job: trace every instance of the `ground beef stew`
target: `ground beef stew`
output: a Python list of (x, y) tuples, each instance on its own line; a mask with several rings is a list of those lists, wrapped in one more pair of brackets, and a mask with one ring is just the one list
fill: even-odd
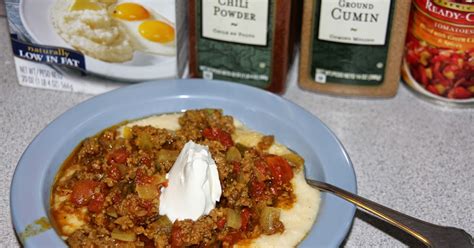
[[(176, 130), (161, 129), (150, 126), (128, 126), (119, 131), (118, 126), (114, 126), (103, 131), (97, 135), (84, 140), (63, 164), (52, 189), (51, 210), (55, 227), (70, 247), (226, 247), (236, 243), (243, 244), (264, 234), (271, 235), (284, 232), (285, 226), (280, 220), (280, 210), (292, 207), (295, 197), (291, 182), (295, 171), (301, 169), (304, 160), (296, 154), (285, 156), (272, 155), (267, 151), (274, 141), (273, 136), (264, 136), (256, 146), (250, 147), (235, 142), (232, 137), (235, 129), (233, 117), (224, 115), (219, 109), (188, 110), (179, 119), (180, 128)], [(208, 147), (217, 165), (222, 191), (221, 199), (209, 214), (201, 216), (197, 221), (187, 220), (178, 220), (173, 223), (165, 216), (159, 215), (159, 196), (162, 188), (169, 186), (166, 176), (184, 145), (190, 140)]]

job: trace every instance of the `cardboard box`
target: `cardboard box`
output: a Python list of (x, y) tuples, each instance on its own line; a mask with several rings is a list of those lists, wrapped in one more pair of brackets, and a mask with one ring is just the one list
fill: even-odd
[(96, 94), (104, 92), (127, 84), (167, 78), (179, 78), (183, 76), (187, 63), (187, 0), (32, 0), (5, 0), (13, 51), (19, 83), (25, 86), (40, 88)]

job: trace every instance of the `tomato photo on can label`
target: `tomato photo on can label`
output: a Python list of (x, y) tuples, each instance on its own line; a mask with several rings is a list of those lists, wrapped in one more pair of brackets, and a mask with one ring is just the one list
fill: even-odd
[(413, 89), (425, 95), (454, 102), (474, 102), (474, 3), (468, 3), (464, 0), (453, 1), (437, 0), (414, 0), (411, 12), (405, 49), (404, 65), (402, 71), (404, 81)]

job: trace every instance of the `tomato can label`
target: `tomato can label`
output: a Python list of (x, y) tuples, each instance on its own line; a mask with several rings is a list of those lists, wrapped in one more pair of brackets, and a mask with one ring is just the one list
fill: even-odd
[(469, 0), (413, 0), (405, 49), (405, 55), (402, 70), (403, 79), (412, 89), (427, 96), (445, 101), (459, 103), (474, 103), (474, 3)]

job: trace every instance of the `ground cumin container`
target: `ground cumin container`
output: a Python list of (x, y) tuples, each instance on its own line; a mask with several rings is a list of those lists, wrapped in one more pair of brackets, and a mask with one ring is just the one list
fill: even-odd
[(402, 69), (403, 79), (411, 89), (425, 96), (445, 102), (464, 104), (474, 104), (474, 3), (463, 0), (458, 1), (442, 0), (413, 0), (406, 45), (405, 57)]
[(396, 94), (399, 82), (403, 48), (410, 6), (410, 0), (304, 0), (304, 6), (299, 77), (299, 85), (304, 89), (325, 93), (350, 96), (385, 97), (390, 97)]
[(193, 0), (189, 2), (190, 38), (190, 57), (189, 68), (191, 77), (232, 81), (246, 84), (262, 88), (279, 93), (284, 92), (288, 69), (293, 55), (294, 32), (297, 25), (291, 25), (297, 19), (290, 16), (296, 9), (295, 5), (300, 1), (292, 0)]

